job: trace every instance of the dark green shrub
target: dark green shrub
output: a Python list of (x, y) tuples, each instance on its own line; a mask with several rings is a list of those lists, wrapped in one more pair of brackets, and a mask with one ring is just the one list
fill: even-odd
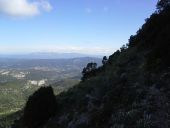
[(29, 128), (36, 128), (40, 126), (46, 122), (49, 118), (55, 115), (56, 109), (56, 102), (55, 95), (54, 95), (52, 87), (41, 87), (40, 89), (35, 92), (32, 96), (30, 96), (26, 104), (24, 111), (23, 122), (24, 120), (24, 125)]

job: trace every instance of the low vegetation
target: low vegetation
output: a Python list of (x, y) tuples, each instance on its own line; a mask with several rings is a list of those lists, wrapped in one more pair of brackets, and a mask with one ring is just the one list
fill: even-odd
[(94, 60), (98, 62), (101, 59), (97, 58), (90, 58), (87, 57), (83, 58), (65, 59), (53, 60), (49, 59), (43, 60), (39, 60), (35, 59), (31, 60), (27, 59), (26, 60), (20, 59), (1, 59), (0, 64), (0, 128), (3, 127), (7, 128), (8, 127), (12, 124), (12, 122), (15, 118), (12, 119), (17, 111), (20, 111), (24, 106), (29, 96), (33, 94), (37, 89), (43, 86), (51, 85), (53, 87), (55, 95), (57, 95), (62, 92), (67, 90), (72, 87), (79, 82), (80, 82), (82, 68), (86, 65), (86, 63), (90, 62)]
[[(158, 2), (156, 12), (152, 14), (150, 18), (147, 19), (145, 24), (138, 30), (137, 34), (130, 37), (128, 44), (122, 47), (107, 59), (103, 57), (103, 66), (97, 68), (95, 63), (88, 64), (83, 71), (83, 78), (81, 82), (67, 91), (60, 94), (55, 99), (57, 104), (55, 115), (48, 116), (47, 122), (43, 126), (40, 124), (35, 127), (52, 128), (169, 128), (170, 124), (170, 103), (169, 105), (170, 97), (170, 64), (169, 60), (170, 54), (170, 47), (168, 47), (170, 40), (170, 0), (163, 0)], [(24, 112), (20, 119), (14, 123), (13, 128), (28, 128), (31, 122), (23, 123), (27, 120), (23, 120), (25, 112)], [(25, 107), (26, 109), (27, 107), (28, 101)], [(46, 112), (42, 113), (40, 114), (45, 114)], [(34, 107), (29, 110), (31, 111)]]

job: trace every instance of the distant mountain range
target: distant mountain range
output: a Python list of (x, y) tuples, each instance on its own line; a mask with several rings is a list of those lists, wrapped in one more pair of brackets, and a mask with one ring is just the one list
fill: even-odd
[(93, 57), (102, 58), (102, 56), (98, 55), (83, 54), (79, 53), (63, 53), (47, 52), (34, 52), (36, 53), (21, 54), (0, 54), (0, 58), (5, 58), (20, 59), (65, 59), (76, 58), (89, 57)]
[(32, 57), (24, 59), (8, 58), (0, 58), (0, 69), (5, 68), (22, 69), (29, 69), (35, 67), (47, 67), (51, 68), (55, 67), (62, 68), (60, 67), (67, 68), (69, 64), (70, 65), (72, 66), (70, 67), (80, 67), (81, 69), (85, 66), (86, 66), (87, 63), (91, 62), (95, 62), (99, 65), (98, 66), (102, 65), (102, 60), (101, 58), (91, 57), (87, 57), (71, 58), (66, 59), (68, 58), (59, 59), (61, 58), (55, 59), (54, 58), (48, 59), (35, 59), (37, 58), (31, 59), (34, 57), (30, 58)]

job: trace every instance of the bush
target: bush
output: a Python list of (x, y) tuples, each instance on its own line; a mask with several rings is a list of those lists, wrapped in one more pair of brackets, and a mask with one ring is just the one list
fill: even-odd
[(40, 89), (35, 92), (32, 96), (30, 96), (26, 104), (24, 111), (23, 122), (24, 120), (24, 125), (29, 128), (36, 128), (40, 126), (46, 122), (49, 118), (55, 115), (56, 109), (56, 99), (54, 94), (53, 91), (52, 87), (41, 87)]

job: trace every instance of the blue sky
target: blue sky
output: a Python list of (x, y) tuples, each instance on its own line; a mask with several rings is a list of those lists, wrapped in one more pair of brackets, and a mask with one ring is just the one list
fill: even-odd
[(129, 36), (135, 34), (136, 32), (141, 26), (145, 22), (144, 20), (149, 17), (151, 13), (155, 11), (155, 6), (158, 0), (137, 0), (70, 0), (13, 0), (13, 3), (10, 4), (11, 0), (0, 0), (0, 53), (18, 53), (41, 52), (76, 52), (80, 53), (108, 55), (113, 53), (117, 49), (128, 42)]

